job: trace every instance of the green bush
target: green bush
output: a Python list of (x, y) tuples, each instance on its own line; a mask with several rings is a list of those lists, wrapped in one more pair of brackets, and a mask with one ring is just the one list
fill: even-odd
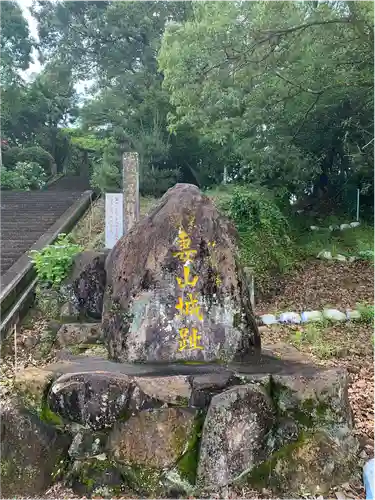
[(14, 169), (18, 162), (31, 162), (36, 163), (42, 167), (47, 177), (50, 177), (55, 171), (55, 162), (53, 157), (47, 151), (42, 148), (38, 146), (34, 146), (23, 148), (15, 147), (7, 149), (3, 154), (3, 163), (6, 168), (10, 170)]
[(370, 304), (360, 304), (356, 306), (358, 307), (357, 308), (360, 313), (361, 317), (361, 322), (371, 325), (375, 324), (374, 323), (374, 305)]
[(35, 267), (39, 281), (43, 285), (54, 288), (58, 287), (68, 274), (73, 262), (74, 256), (83, 250), (83, 247), (74, 243), (70, 235), (60, 234), (55, 243), (46, 247), (39, 251), (34, 251), (30, 252), (30, 256)]
[(122, 183), (121, 173), (119, 168), (111, 162), (107, 161), (105, 157), (101, 163), (96, 163), (93, 168), (93, 172), (90, 183), (93, 188), (99, 190), (100, 192), (117, 191), (121, 189)]
[(5, 167), (1, 167), (1, 178), (0, 182), (2, 190), (19, 190), (42, 189), (46, 182), (46, 174), (41, 166), (34, 162), (18, 162), (13, 170), (10, 170)]
[(240, 187), (230, 190), (230, 196), (226, 195), (215, 200), (218, 205), (234, 222), (238, 230), (240, 239), (240, 251), (241, 259), (244, 265), (252, 268), (255, 275), (257, 288), (261, 293), (267, 288), (273, 275), (279, 275), (289, 270), (296, 261), (297, 253), (293, 242), (289, 236), (290, 230), (288, 221), (268, 192), (256, 189), (252, 190)]
[(20, 191), (29, 190), (29, 181), (24, 177), (16, 170), (9, 170), (5, 167), (1, 167), (0, 174), (0, 184), (2, 190), (15, 190)]

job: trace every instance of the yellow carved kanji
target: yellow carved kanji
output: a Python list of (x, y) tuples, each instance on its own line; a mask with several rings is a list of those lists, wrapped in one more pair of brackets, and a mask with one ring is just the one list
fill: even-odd
[(189, 328), (184, 327), (179, 330), (180, 335), (179, 346), (179, 351), (187, 349), (203, 349), (203, 346), (199, 345), (199, 342), (202, 336), (198, 335), (198, 331), (196, 328), (192, 328), (192, 332), (190, 334)]
[(185, 262), (193, 257), (197, 252), (197, 251), (190, 248), (191, 243), (191, 239), (187, 233), (182, 229), (179, 230), (178, 240), (178, 244), (180, 251), (176, 252), (172, 254), (174, 257), (178, 257), (181, 261)]
[(180, 288), (183, 289), (187, 287), (188, 286), (194, 287), (198, 281), (198, 277), (196, 276), (189, 280), (190, 270), (189, 266), (184, 266), (184, 278), (182, 279), (183, 278), (176, 277), (176, 279)]
[(203, 316), (200, 310), (200, 306), (198, 304), (198, 300), (194, 298), (192, 294), (190, 293), (188, 294), (187, 294), (189, 299), (184, 302), (182, 298), (180, 297), (179, 296), (178, 303), (175, 307), (179, 311), (186, 316), (196, 316), (199, 320), (203, 320)]

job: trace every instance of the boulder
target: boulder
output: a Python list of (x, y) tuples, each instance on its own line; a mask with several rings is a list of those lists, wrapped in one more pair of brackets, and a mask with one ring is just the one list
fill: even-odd
[(195, 411), (177, 408), (167, 408), (148, 411), (142, 411), (125, 422), (116, 424), (109, 437), (108, 448), (113, 456), (118, 462), (129, 465), (136, 464), (140, 466), (153, 467), (162, 469), (172, 467), (182, 455), (187, 445), (194, 428), (195, 416)]
[(60, 376), (53, 384), (48, 395), (49, 408), (68, 422), (74, 422), (88, 427), (94, 430), (99, 430), (112, 425), (115, 421), (126, 413), (128, 406), (133, 386), (129, 377), (120, 373), (92, 372), (82, 373), (70, 373)]
[[(269, 377), (258, 377), (257, 382), (232, 387), (212, 397), (203, 428), (198, 469), (197, 486), (212, 493), (235, 482), (245, 483), (252, 488), (270, 488), (277, 494), (300, 496), (304, 492), (313, 495), (326, 493), (334, 486), (350, 480), (355, 476), (359, 445), (352, 432), (353, 420), (348, 398), (348, 378), (346, 370), (333, 368), (323, 370), (312, 366), (310, 370), (297, 371), (291, 374), (273, 374)], [(241, 374), (239, 379), (247, 379)]]
[(25, 407), (38, 412), (41, 412), (44, 394), (48, 386), (54, 378), (54, 374), (51, 370), (35, 367), (29, 367), (15, 373), (14, 386), (16, 394), (17, 394)]
[(89, 317), (97, 320), (102, 318), (103, 299), (106, 282), (105, 262), (108, 252), (102, 252), (86, 251), (77, 255), (74, 259), (72, 270), (68, 278), (64, 282), (61, 288), (61, 294), (66, 300), (64, 307), (65, 314), (75, 317), (77, 313), (82, 317)]
[(224, 392), (213, 397), (204, 423), (200, 451), (197, 479), (198, 486), (206, 490), (213, 491), (232, 483), (261, 463), (267, 458), (267, 436), (274, 423), (274, 419), (272, 402), (265, 389), (254, 383), (242, 386), (235, 386)]
[(33, 414), (22, 408), (14, 401), (3, 402), (0, 410), (1, 416), (1, 488), (2, 498), (11, 498), (17, 495), (34, 498), (42, 495), (52, 483), (59, 469), (63, 468), (67, 455), (70, 439), (53, 428), (40, 420)]
[(80, 344), (94, 344), (100, 340), (102, 335), (101, 328), (101, 324), (91, 323), (71, 323), (69, 324), (62, 325), (57, 333), (56, 341), (59, 347), (63, 347)]
[(196, 186), (185, 184), (178, 184), (165, 194), (157, 207), (133, 227), (131, 231), (118, 242), (106, 260), (107, 285), (103, 313), (103, 328), (111, 358), (123, 362), (170, 361), (185, 360), (206, 361), (244, 359), (259, 355), (260, 337), (252, 311), (249, 293), (243, 271), (236, 258), (235, 230), (219, 213), (210, 199), (202, 194)]
[(125, 473), (129, 483), (138, 493), (152, 495), (163, 495), (189, 491), (195, 479), (199, 438), (198, 438), (201, 427), (199, 416), (195, 410), (176, 408), (163, 408), (155, 410), (142, 411), (131, 417), (128, 421), (115, 424), (109, 436), (108, 445), (108, 456), (122, 466), (121, 470)]

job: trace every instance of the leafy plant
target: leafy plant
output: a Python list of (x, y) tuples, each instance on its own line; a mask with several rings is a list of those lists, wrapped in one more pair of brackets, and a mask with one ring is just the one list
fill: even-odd
[(357, 309), (360, 313), (361, 316), (360, 321), (367, 324), (372, 325), (374, 324), (374, 305), (370, 304), (358, 304)]
[(48, 177), (54, 172), (55, 166), (55, 162), (53, 156), (41, 147), (37, 146), (27, 147), (23, 148), (17, 147), (9, 148), (4, 154), (4, 164), (7, 168), (12, 169), (16, 168), (17, 163), (22, 162), (29, 162), (36, 163), (41, 166), (45, 173)]
[(224, 197), (223, 205), (218, 198), (218, 205), (235, 223), (239, 232), (240, 240), (240, 254), (244, 265), (250, 267), (254, 270), (257, 288), (261, 293), (268, 286), (273, 274), (282, 274), (291, 268), (296, 260), (296, 253), (293, 242), (289, 236), (289, 225), (287, 219), (269, 193), (263, 190), (252, 190), (236, 187), (230, 197)]
[(34, 162), (18, 162), (13, 170), (10, 170), (5, 167), (1, 167), (1, 188), (5, 190), (19, 190), (42, 189), (46, 182), (46, 175), (42, 167), (38, 164)]
[(36, 269), (38, 278), (41, 283), (49, 287), (58, 287), (63, 280), (68, 274), (73, 262), (75, 255), (83, 250), (82, 246), (73, 243), (71, 236), (61, 233), (55, 243), (46, 247), (39, 251), (34, 251), (30, 252), (31, 259)]

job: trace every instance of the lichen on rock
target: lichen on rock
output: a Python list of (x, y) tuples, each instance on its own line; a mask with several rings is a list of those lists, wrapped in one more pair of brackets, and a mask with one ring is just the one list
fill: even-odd
[(210, 199), (202, 194), (196, 186), (185, 184), (178, 184), (166, 193), (156, 208), (133, 227), (131, 232), (120, 240), (111, 252), (106, 261), (107, 285), (104, 303), (103, 326), (111, 358), (120, 361), (172, 361), (187, 360), (208, 361), (241, 359), (258, 353), (260, 348), (260, 337), (252, 312), (249, 293), (242, 269), (236, 257), (235, 230), (219, 213)]

